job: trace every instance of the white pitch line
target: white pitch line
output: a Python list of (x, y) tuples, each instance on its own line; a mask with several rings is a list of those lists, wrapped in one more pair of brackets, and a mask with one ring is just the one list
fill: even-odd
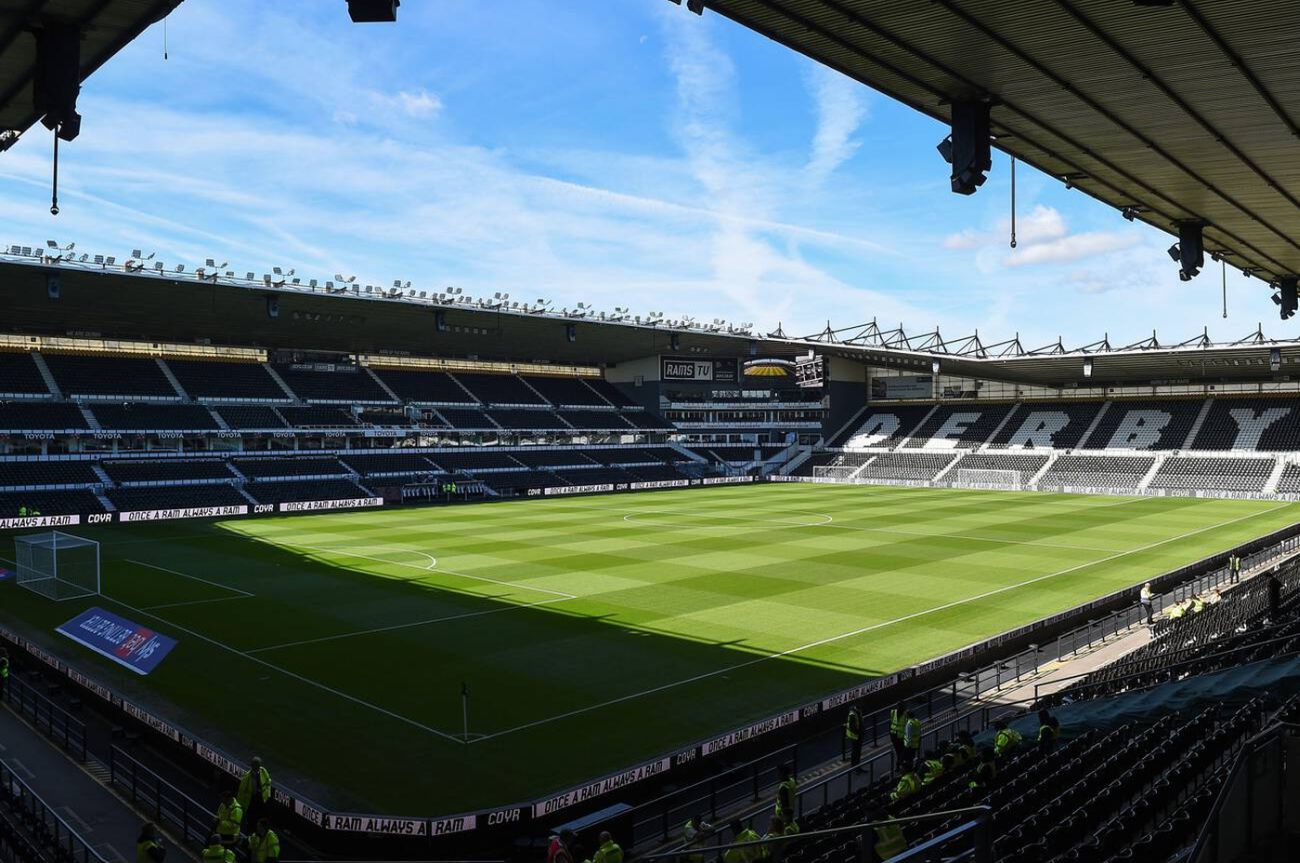
[[(576, 595), (566, 592), (519, 583), (494, 579), (488, 577), (468, 574), (440, 567), (422, 567), (412, 564), (389, 560), (332, 547), (317, 547), (291, 543), (292, 547), (329, 552), (369, 560), (380, 563), (417, 569), (422, 571), (443, 573), (463, 578), (526, 590), (550, 594), (565, 599), (578, 599)], [(400, 549), (409, 553), (421, 554), (428, 557), (426, 553), (408, 549)]]
[(878, 623), (775, 653), (768, 654), (740, 663), (606, 701), (485, 735), (480, 739), (487, 740), (601, 709), (617, 704), (732, 672), (771, 660), (781, 658), (944, 610), (974, 602), (1126, 556), (1155, 548), (1168, 543), (1269, 513), (1291, 505), (1285, 502), (1278, 506), (1191, 531), (1132, 549), (1017, 583)]
[(438, 623), (502, 613), (551, 604), (570, 601), (562, 596), (557, 598), (536, 602), (446, 616), (411, 622), (290, 642), (252, 649), (246, 652), (253, 654), (307, 645), (395, 631)]
[[(820, 513), (796, 513), (802, 515), (826, 519), (820, 522), (792, 522), (775, 519), (749, 518), (726, 516), (711, 516), (700, 512), (686, 513), (678, 511), (648, 510), (637, 510), (623, 515), (623, 521), (631, 523), (643, 523), (662, 526), (680, 527), (680, 524), (669, 524), (639, 519), (640, 515), (668, 514), (673, 515), (704, 515), (709, 518), (720, 518), (757, 524), (766, 524), (778, 527), (813, 527), (829, 525), (834, 521), (833, 516)], [(690, 525), (694, 529), (708, 529), (713, 528), (738, 529), (738, 525)]]
[(244, 598), (254, 597), (254, 594), (240, 589), (158, 565), (130, 559), (123, 559), (127, 563), (147, 567), (173, 575), (203, 583), (237, 594)]
[(254, 598), (252, 594), (247, 596), (233, 596), (208, 599), (168, 603), (146, 606), (143, 607), (144, 610), (156, 610), (231, 601)]
[(141, 608), (136, 607), (107, 595), (102, 595), (105, 599), (131, 611), (142, 614), (162, 622), (173, 629), (187, 634), (267, 668), (280, 673), (328, 693), (442, 738), (464, 744), (460, 737), (439, 730), (344, 692), (338, 690), (312, 679), (288, 670), (242, 651)]

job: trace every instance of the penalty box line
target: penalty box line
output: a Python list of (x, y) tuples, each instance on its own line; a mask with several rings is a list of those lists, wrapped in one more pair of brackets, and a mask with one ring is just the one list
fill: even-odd
[(484, 735), (480, 740), (488, 740), (591, 712), (756, 665), (774, 659), (784, 658), (804, 651), (878, 630), (896, 624), (974, 602), (1144, 551), (1215, 529), (1264, 515), (1292, 505), (1287, 502), (1271, 508), (1201, 528), (1061, 570), (912, 613), (778, 652), (768, 654), (726, 667), (570, 711)]
[(125, 563), (141, 566), (212, 586), (229, 592), (235, 595), (208, 599), (174, 602), (145, 606), (144, 610), (155, 610), (178, 607), (182, 607), (253, 598), (257, 595), (250, 592), (176, 570), (146, 562), (129, 559), (124, 559)]

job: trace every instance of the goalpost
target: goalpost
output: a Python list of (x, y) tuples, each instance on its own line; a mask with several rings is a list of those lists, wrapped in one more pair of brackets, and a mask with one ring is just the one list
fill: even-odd
[(62, 601), (100, 594), (100, 550), (98, 542), (58, 531), (15, 537), (17, 571), (15, 583), (45, 597)]
[(986, 469), (968, 469), (958, 468), (955, 473), (954, 485), (983, 488), (1018, 490), (1023, 489), (1023, 472), (1018, 470)]

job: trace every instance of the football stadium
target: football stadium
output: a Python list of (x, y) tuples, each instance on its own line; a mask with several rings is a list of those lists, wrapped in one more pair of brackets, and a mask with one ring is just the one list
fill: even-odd
[[(90, 249), (52, 239), (0, 247), (0, 863), (356, 861), (786, 863), (1291, 860), (1300, 824), (1300, 340), (1288, 333), (1297, 305), (1300, 208), (1300, 7), (1224, 0), (891, 3), (866, 0), (639, 0), (689, 28), (709, 26), (825, 67), (944, 128), (935, 167), (963, 197), (978, 192), (996, 158), (1012, 160), (1010, 247), (1016, 248), (1016, 167), (1175, 239), (1164, 265), (1183, 282), (1221, 280), (1224, 318), (1232, 268), (1281, 312), (1280, 335), (1255, 322), (1241, 339), (1058, 340), (1047, 345), (892, 328), (849, 311), (817, 332), (630, 310), (650, 298), (633, 291), (612, 310), (318, 274), (277, 266), (264, 273), (178, 250)], [(118, 56), (204, 0), (0, 1), (0, 153), (51, 132), (52, 213), (59, 213), (59, 141), (70, 171), (86, 138), (76, 104)], [(338, 18), (399, 35), (412, 2), (338, 0)], [(112, 202), (78, 193), (62, 206), (114, 211)]]

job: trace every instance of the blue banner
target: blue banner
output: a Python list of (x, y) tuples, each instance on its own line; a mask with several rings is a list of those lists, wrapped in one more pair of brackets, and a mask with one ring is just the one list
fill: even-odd
[(58, 627), (57, 631), (97, 653), (142, 676), (152, 672), (176, 645), (177, 641), (140, 625), (96, 607), (88, 610)]
[(14, 574), (12, 571), (2, 567), (0, 567), (0, 582), (4, 582), (13, 578)]

